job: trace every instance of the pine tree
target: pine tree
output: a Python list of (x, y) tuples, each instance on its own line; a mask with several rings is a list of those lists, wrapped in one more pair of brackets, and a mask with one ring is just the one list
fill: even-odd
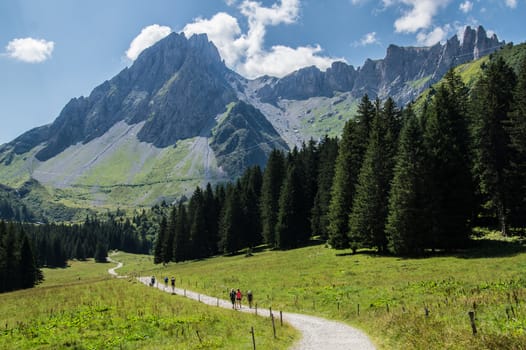
[(513, 111), (510, 116), (510, 121), (507, 130), (510, 136), (511, 150), (510, 160), (511, 162), (509, 172), (511, 185), (513, 189), (512, 194), (511, 216), (510, 218), (515, 226), (526, 226), (526, 58), (522, 60), (517, 79), (517, 83), (514, 95), (514, 102)]
[(279, 198), (281, 187), (285, 173), (285, 162), (283, 153), (278, 150), (274, 150), (270, 153), (263, 176), (260, 205), (262, 233), (265, 243), (272, 247), (276, 246), (275, 231), (277, 220), (277, 215), (279, 207)]
[(258, 165), (247, 169), (240, 180), (241, 194), (244, 221), (245, 221), (244, 225), (243, 245), (250, 247), (254, 247), (262, 242), (260, 212), (260, 204), (262, 180), (262, 174)]
[(189, 210), (189, 226), (191, 253), (193, 258), (203, 258), (208, 256), (208, 244), (207, 240), (209, 235), (207, 231), (207, 226), (205, 221), (206, 217), (203, 192), (199, 187), (197, 187), (190, 200), (188, 208)]
[(107, 262), (108, 250), (106, 244), (103, 243), (99, 241), (96, 246), (95, 251), (94, 258), (95, 262), (100, 263), (105, 263)]
[(209, 182), (204, 193), (204, 210), (205, 220), (206, 229), (205, 227), (206, 236), (205, 240), (206, 248), (206, 256), (211, 256), (217, 254), (218, 230), (218, 225), (219, 217), (218, 206), (212, 187)]
[(317, 190), (311, 212), (311, 230), (314, 235), (320, 235), (323, 240), (328, 239), (328, 230), (329, 222), (328, 215), (331, 198), (331, 189), (334, 177), (334, 171), (336, 158), (338, 154), (338, 144), (337, 140), (326, 136), (319, 145), (319, 168), (317, 180)]
[(472, 215), (473, 203), (473, 187), (468, 143), (469, 137), (467, 122), (467, 91), (459, 76), (452, 69), (444, 76), (444, 83), (438, 87), (426, 114), (426, 127), (424, 136), (426, 145), (427, 176), (428, 214), (432, 235), (429, 242), (432, 248), (444, 248), (449, 249), (463, 246), (469, 237), (470, 231), (469, 223)]
[(182, 202), (180, 202), (177, 209), (177, 218), (175, 227), (173, 249), (172, 259), (176, 262), (184, 261), (188, 259), (189, 255), (189, 242), (188, 221), (186, 207)]
[(225, 203), (221, 214), (219, 228), (220, 240), (218, 244), (219, 251), (225, 254), (233, 254), (241, 248), (241, 238), (243, 235), (243, 215), (240, 203), (240, 190), (237, 186), (227, 185)]
[(305, 215), (306, 210), (305, 206), (299, 172), (294, 164), (290, 164), (287, 171), (287, 175), (283, 184), (282, 189), (280, 194), (278, 218), (276, 229), (276, 236), (277, 248), (282, 249), (288, 249), (297, 247), (308, 240), (310, 235), (309, 230), (308, 219)]
[(472, 102), (471, 106), (474, 121), (473, 138), (475, 145), (475, 173), (478, 177), (480, 192), (486, 201), (483, 205), (492, 209), (495, 213), (503, 236), (508, 234), (508, 222), (510, 210), (511, 193), (513, 189), (509, 187), (510, 182), (507, 173), (510, 166), (510, 137), (504, 126), (509, 123), (511, 106), (513, 105), (513, 92), (515, 87), (516, 77), (512, 69), (500, 57), (490, 62), (476, 85), (472, 94)]
[(157, 264), (165, 262), (165, 258), (164, 257), (167, 232), (167, 221), (165, 217), (163, 216), (160, 223), (155, 246), (154, 253), (154, 263)]
[(340, 249), (349, 247), (349, 239), (348, 235), (349, 229), (349, 216), (358, 181), (358, 177), (363, 161), (372, 123), (376, 112), (375, 107), (371, 102), (366, 94), (364, 95), (358, 108), (358, 112), (355, 120), (349, 120), (344, 127), (335, 164), (334, 179), (331, 191), (331, 201), (329, 206), (328, 219), (329, 223), (328, 228), (329, 243), (333, 248)]
[(386, 228), (386, 234), (388, 238), (390, 251), (398, 255), (406, 255), (419, 254), (423, 251), (425, 239), (424, 235), (428, 232), (428, 224), (425, 216), (424, 163), (425, 152), (422, 131), (419, 123), (410, 106), (404, 112), (404, 125), (400, 137), (393, 180), (389, 197), (389, 211)]
[(388, 196), (390, 189), (390, 184), (393, 175), (394, 159), (396, 148), (398, 124), (394, 121), (398, 119), (399, 111), (395, 108), (393, 100), (388, 99), (374, 120), (364, 160), (360, 171), (351, 213), (348, 218), (349, 236), (353, 248), (362, 247), (375, 247), (381, 252), (385, 252), (387, 248), (387, 238), (385, 232), (388, 208)]

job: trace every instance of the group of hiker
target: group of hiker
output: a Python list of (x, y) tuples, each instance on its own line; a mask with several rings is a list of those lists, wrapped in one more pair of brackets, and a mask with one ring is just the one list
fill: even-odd
[[(243, 294), (239, 288), (236, 290), (232, 288), (229, 294), (233, 309), (242, 309), (242, 304)], [(252, 308), (253, 298), (252, 290), (248, 290), (246, 295), (249, 307)], [(171, 279), (172, 294), (175, 294), (175, 277), (172, 276)], [(156, 286), (156, 281), (155, 276), (151, 276), (150, 286)], [(164, 281), (165, 286), (168, 287), (169, 278), (165, 276)]]
[[(232, 303), (232, 308), (235, 309), (241, 309), (242, 305), (243, 294), (242, 293), (240, 289), (235, 290), (232, 288), (229, 293), (230, 299)], [(249, 306), (249, 308), (252, 308), (253, 296), (252, 292), (250, 289), (247, 293), (247, 299)]]

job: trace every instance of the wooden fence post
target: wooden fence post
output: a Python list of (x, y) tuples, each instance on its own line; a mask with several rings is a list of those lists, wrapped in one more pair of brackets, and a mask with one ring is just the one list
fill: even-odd
[(255, 336), (254, 331), (254, 327), (251, 327), (252, 342), (253, 344), (253, 350), (256, 350)]
[(283, 326), (283, 319), (282, 312), (280, 309), (280, 326)]
[(357, 304), (357, 314), (359, 317), (360, 313), (360, 304)]
[(271, 313), (270, 315), (271, 317), (273, 330), (274, 338), (276, 338), (276, 333), (275, 322), (273, 314)]
[(475, 323), (475, 315), (474, 311), (469, 311), (468, 314), (470, 318), (470, 321), (472, 329), (473, 335), (476, 335), (477, 333), (477, 331)]

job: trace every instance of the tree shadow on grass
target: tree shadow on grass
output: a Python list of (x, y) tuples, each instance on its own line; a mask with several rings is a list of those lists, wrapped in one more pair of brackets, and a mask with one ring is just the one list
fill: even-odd
[(511, 257), (526, 252), (526, 243), (522, 240), (509, 241), (486, 239), (479, 239), (475, 240), (472, 240), (469, 248), (465, 250), (450, 254), (459, 258), (467, 259), (488, 258)]

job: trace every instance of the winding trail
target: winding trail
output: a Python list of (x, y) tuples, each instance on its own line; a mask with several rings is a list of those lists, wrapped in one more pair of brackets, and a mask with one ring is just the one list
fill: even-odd
[[(283, 320), (298, 330), (302, 333), (302, 337), (290, 350), (375, 350), (374, 345), (365, 333), (343, 323), (307, 315), (283, 312)], [(232, 309), (232, 305), (230, 301), (197, 293), (193, 291), (176, 288), (172, 290), (172, 286), (167, 286), (160, 281), (156, 281), (155, 287), (165, 292), (172, 293), (192, 299), (208, 305)], [(124, 265), (109, 258), (107, 260), (119, 264), (115, 267), (107, 271), (117, 278), (123, 278), (126, 276), (120, 276), (114, 271)], [(266, 309), (257, 309), (257, 315), (266, 317), (270, 317), (270, 310)], [(138, 277), (139, 281), (146, 285), (150, 285), (151, 277)], [(256, 309), (249, 309), (246, 305), (239, 311), (250, 313), (255, 313)], [(275, 310), (273, 313), (275, 317), (279, 317)]]

